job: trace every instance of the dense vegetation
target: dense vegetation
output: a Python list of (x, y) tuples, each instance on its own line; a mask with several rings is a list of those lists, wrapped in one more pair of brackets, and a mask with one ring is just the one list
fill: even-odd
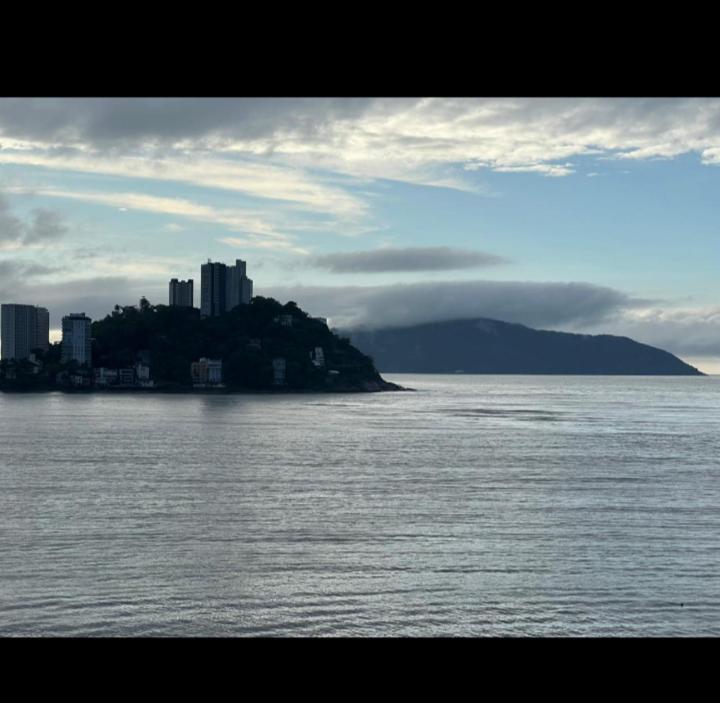
[(46, 352), (39, 349), (33, 350), (39, 364), (32, 363), (29, 359), (13, 360), (0, 359), (0, 390), (46, 390), (54, 387), (59, 374), (74, 371), (79, 368), (76, 362), (65, 364), (61, 363), (61, 344), (52, 344)]
[[(154, 306), (143, 298), (139, 306), (116, 307), (109, 316), (92, 324), (93, 348), (93, 367), (116, 369), (131, 367), (139, 361), (149, 364), (151, 376), (159, 389), (173, 390), (191, 386), (191, 363), (202, 357), (223, 360), (223, 383), (230, 389), (266, 390), (274, 388), (273, 359), (283, 358), (286, 364), (284, 388), (288, 390), (381, 390), (395, 388), (380, 377), (371, 359), (352, 346), (349, 340), (333, 333), (322, 320), (312, 318), (292, 301), (284, 305), (271, 298), (255, 297), (249, 305), (242, 305), (219, 317), (201, 318), (199, 309), (160, 305)], [(33, 374), (30, 362), (5, 362), (5, 371), (12, 364), (12, 380), (0, 368), (0, 384), (4, 389), (54, 386), (63, 372), (91, 374), (89, 369), (78, 369), (76, 364), (66, 365), (60, 364), (60, 345), (52, 345), (49, 352), (36, 354), (44, 366), (41, 374)], [(323, 349), (325, 365), (317, 366), (312, 363), (311, 354), (318, 346)]]
[[(273, 386), (273, 358), (286, 359), (286, 388), (299, 390), (327, 388), (330, 384), (344, 388), (363, 389), (367, 383), (383, 383), (370, 358), (356, 350), (347, 338), (341, 338), (329, 330), (325, 322), (311, 317), (293, 302), (283, 305), (274, 299), (257, 296), (247, 305), (241, 305), (222, 316), (201, 318), (199, 309), (163, 305), (153, 306), (143, 300), (139, 307), (116, 308), (111, 315), (93, 324), (93, 366), (115, 368), (132, 365), (143, 352), (148, 356), (152, 377), (166, 384), (190, 385), (190, 364), (202, 357), (222, 359), (224, 383), (231, 388), (266, 389)], [(323, 347), (326, 364), (322, 367), (314, 366), (309, 353), (317, 347)], [(282, 316), (291, 317), (290, 327), (282, 324)]]

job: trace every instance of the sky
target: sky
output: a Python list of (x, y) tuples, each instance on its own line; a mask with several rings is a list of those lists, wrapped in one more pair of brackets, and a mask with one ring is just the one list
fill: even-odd
[(294, 302), (340, 328), (397, 326), (449, 319), (488, 317), (544, 329), (625, 336), (666, 349), (708, 373), (720, 373), (720, 99), (460, 98), (154, 99), (0, 98), (0, 302), (42, 305), (50, 310), (54, 340), (64, 314), (83, 311), (98, 320), (119, 305), (136, 304), (141, 296), (166, 305), (169, 278), (194, 279), (199, 307), (200, 264), (207, 261), (245, 260), (257, 294)]

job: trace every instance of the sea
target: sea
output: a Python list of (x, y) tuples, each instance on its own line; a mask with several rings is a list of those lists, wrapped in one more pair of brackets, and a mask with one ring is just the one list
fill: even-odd
[(385, 374), (385, 378), (415, 391), (342, 394), (189, 395), (137, 394), (0, 394), (0, 637), (593, 637), (720, 636), (720, 377), (504, 376)]

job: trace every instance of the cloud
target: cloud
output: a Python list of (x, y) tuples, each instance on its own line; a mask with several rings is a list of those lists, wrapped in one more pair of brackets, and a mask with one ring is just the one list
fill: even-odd
[(6, 198), (0, 192), (0, 243), (15, 243), (23, 240), (25, 232), (25, 224), (18, 218), (12, 214)]
[(698, 152), (706, 163), (715, 163), (720, 145), (720, 100), (714, 99), (432, 99), (371, 101), (359, 114), (340, 116), (320, 133), (302, 135), (291, 130), (276, 130), (272, 135), (238, 138), (226, 148), (239, 153), (270, 153), (294, 163), (318, 166), (354, 175), (375, 178), (391, 178), (429, 185), (436, 182), (439, 168), (447, 175), (447, 166), (460, 166), (457, 176), (464, 170), (488, 169), (505, 172), (535, 172), (549, 176), (565, 176), (574, 171), (568, 159), (584, 156), (603, 156), (613, 158), (667, 158), (689, 152)]
[(270, 287), (257, 290), (257, 294), (275, 297), (280, 301), (294, 300), (311, 314), (330, 318), (333, 326), (342, 329), (399, 327), (436, 321), (482, 317), (523, 324), (536, 328), (585, 333), (627, 336), (639, 342), (658, 347), (686, 359), (720, 358), (720, 307), (702, 308), (661, 308), (617, 290), (585, 283), (468, 281), (361, 287)]
[(289, 241), (285, 240), (271, 239), (263, 239), (252, 236), (248, 238), (227, 237), (216, 240), (219, 242), (235, 248), (252, 249), (260, 249), (289, 252), (305, 256), (309, 254), (309, 251), (301, 247), (296, 246)]
[(60, 213), (41, 208), (33, 211), (32, 216), (33, 216), (31, 225), (26, 229), (25, 240), (28, 243), (34, 243), (59, 239), (67, 232), (67, 228)]
[(162, 256), (144, 256), (136, 258), (130, 258), (125, 254), (121, 259), (111, 259), (105, 258), (95, 261), (92, 266), (92, 275), (97, 276), (104, 276), (121, 275), (129, 279), (147, 281), (152, 276), (160, 280), (167, 280), (171, 277), (177, 276), (179, 271), (188, 271), (197, 267), (197, 262), (191, 259)]
[[(42, 284), (37, 279), (52, 275), (62, 270), (60, 266), (50, 266), (19, 260), (0, 261), (0, 302), (19, 301), (31, 291), (35, 285)], [(48, 300), (44, 303), (47, 308)]]
[(0, 301), (43, 306), (49, 309), (51, 327), (55, 329), (59, 327), (63, 316), (73, 312), (85, 312), (93, 319), (101, 319), (111, 312), (115, 304), (126, 305), (135, 305), (141, 296), (145, 295), (154, 303), (167, 303), (167, 283), (149, 278), (134, 278), (123, 276), (99, 276), (91, 278), (71, 280), (60, 282), (47, 282), (38, 277), (42, 273), (37, 266), (34, 271), (26, 265), (16, 262), (0, 262)]
[(343, 328), (378, 328), (388, 326), (404, 326), (434, 321), (481, 317), (491, 318), (538, 327), (560, 328), (572, 325), (590, 325), (609, 318), (619, 311), (642, 303), (619, 291), (585, 283), (556, 283), (464, 281), (402, 284), (380, 286), (312, 287), (272, 287), (258, 289), (257, 294), (274, 297), (282, 301), (294, 300), (312, 314), (331, 318), (333, 325)]
[(176, 182), (243, 193), (251, 197), (284, 201), (291, 207), (350, 220), (361, 218), (368, 208), (363, 201), (340, 188), (331, 186), (298, 168), (244, 160), (222, 158), (218, 155), (187, 154), (179, 152), (157, 155), (145, 153), (125, 155), (76, 149), (59, 153), (42, 149), (13, 150), (8, 148), (0, 150), (0, 163), (121, 177)]
[(0, 101), (0, 128), (7, 139), (44, 141), (60, 144), (89, 144), (110, 148), (141, 142), (156, 145), (174, 144), (188, 140), (222, 139), (242, 134), (248, 137), (257, 138), (282, 131), (309, 136), (323, 132), (324, 125), (336, 119), (359, 116), (374, 101), (365, 99), (308, 99), (206, 98), (5, 98)]
[(60, 213), (41, 208), (33, 210), (31, 214), (31, 221), (27, 223), (12, 213), (9, 203), (2, 193), (0, 193), (0, 249), (11, 250), (22, 249), (25, 244), (39, 244), (61, 238), (68, 231)]
[(582, 156), (633, 159), (669, 158), (691, 152), (699, 154), (704, 164), (720, 164), (720, 100), (710, 98), (639, 99), (634, 98), (490, 99), (385, 99), (0, 99), (0, 160), (4, 162), (186, 182), (284, 200), (297, 206), (342, 217), (361, 217), (367, 206), (361, 199), (318, 175), (318, 169), (348, 176), (365, 179), (394, 179), (416, 184), (473, 191), (479, 184), (467, 181), (468, 170), (488, 169), (503, 172), (526, 172), (559, 177), (575, 172), (570, 159)]
[(720, 357), (720, 307), (689, 309), (662, 309), (653, 307), (626, 311), (608, 322), (606, 326), (612, 333), (630, 337), (651, 345), (657, 346), (679, 355)]
[(312, 261), (315, 266), (336, 273), (368, 272), (366, 273), (383, 272), (434, 271), (466, 269), (490, 266), (507, 263), (507, 260), (495, 255), (477, 251), (443, 246), (435, 247), (380, 248), (375, 250), (332, 254), (318, 257)]
[[(152, 196), (141, 193), (123, 192), (70, 191), (52, 188), (35, 188), (31, 192), (36, 195), (77, 200), (131, 210), (138, 210), (187, 218), (191, 220), (206, 222), (224, 226), (232, 230), (275, 239), (279, 241), (289, 241), (290, 237), (277, 230), (277, 225), (265, 220), (265, 213), (244, 209), (226, 209), (210, 207), (187, 199)], [(14, 187), (7, 190), (17, 193), (26, 193), (25, 189)]]

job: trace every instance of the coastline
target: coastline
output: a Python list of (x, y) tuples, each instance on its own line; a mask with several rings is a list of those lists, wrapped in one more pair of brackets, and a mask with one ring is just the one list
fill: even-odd
[(78, 388), (53, 386), (41, 388), (7, 388), (0, 387), (0, 393), (17, 394), (32, 393), (36, 394), (49, 393), (80, 394), (84, 395), (91, 394), (131, 394), (148, 395), (152, 394), (191, 395), (284, 395), (311, 394), (362, 393), (413, 391), (416, 389), (403, 387), (395, 383), (383, 381), (382, 385), (375, 382), (369, 382), (365, 388), (351, 387), (315, 388), (299, 389), (283, 388), (261, 389), (237, 388), (201, 388), (183, 387), (135, 388), (130, 387), (122, 388)]

